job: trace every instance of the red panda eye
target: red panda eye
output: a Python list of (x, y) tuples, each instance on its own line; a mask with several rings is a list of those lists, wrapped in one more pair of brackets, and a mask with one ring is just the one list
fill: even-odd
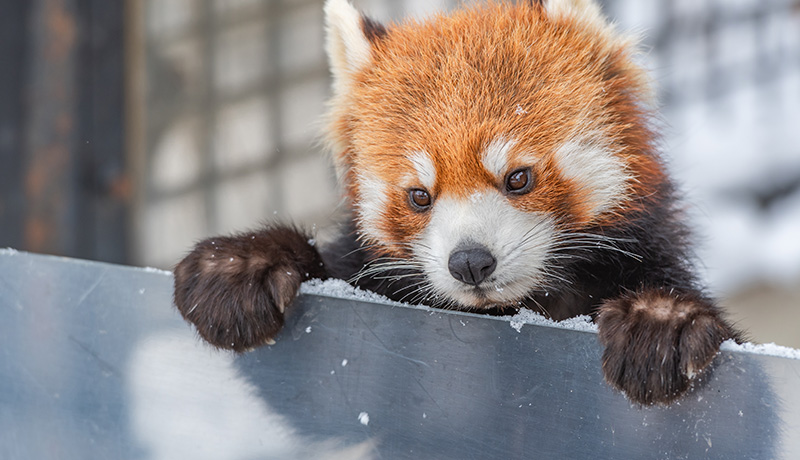
[(507, 177), (505, 183), (506, 192), (516, 194), (523, 194), (528, 192), (531, 190), (533, 183), (532, 176), (530, 168), (523, 168), (511, 172)]
[(423, 211), (427, 209), (431, 205), (432, 201), (430, 194), (426, 191), (421, 189), (413, 189), (409, 191), (409, 196), (412, 206), (418, 210)]

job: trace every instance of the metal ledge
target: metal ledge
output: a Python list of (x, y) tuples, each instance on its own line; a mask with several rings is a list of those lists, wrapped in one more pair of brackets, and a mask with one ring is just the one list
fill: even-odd
[(239, 356), (213, 350), (200, 341), (171, 305), (172, 278), (168, 273), (0, 250), (0, 459), (168, 459), (279, 459), (296, 458), (357, 459), (677, 458), (800, 458), (800, 395), (800, 360), (734, 351), (720, 352), (707, 383), (670, 408), (633, 406), (603, 382), (599, 364), (601, 352), (595, 333), (526, 324), (518, 333), (505, 319), (311, 295), (300, 296), (276, 345)]

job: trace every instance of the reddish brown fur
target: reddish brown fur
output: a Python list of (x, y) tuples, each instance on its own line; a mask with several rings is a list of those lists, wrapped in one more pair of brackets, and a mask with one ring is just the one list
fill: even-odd
[[(596, 314), (600, 341), (604, 344), (603, 369), (606, 380), (641, 404), (668, 403), (685, 392), (709, 365), (723, 340), (740, 337), (701, 288), (693, 271), (686, 230), (675, 202), (675, 192), (654, 150), (654, 135), (648, 125), (648, 90), (643, 72), (631, 62), (631, 45), (605, 24), (595, 5), (587, 0), (564, 0), (513, 5), (492, 3), (426, 21), (385, 27), (362, 18), (343, 0), (330, 0), (326, 3), (334, 81), (329, 137), (356, 216), (343, 235), (320, 255), (305, 235), (287, 226), (269, 226), (257, 232), (202, 241), (175, 269), (175, 304), (204, 338), (216, 346), (240, 351), (272, 341), (283, 325), (284, 311), (305, 278), (335, 276), (400, 301), (412, 295), (435, 306), (483, 310), (485, 297), (457, 298), (458, 290), (438, 289), (431, 280), (435, 274), (406, 244), (424, 246), (423, 230), (441, 225), (440, 213), (430, 212), (441, 198), (462, 198), (454, 214), (472, 214), (466, 221), (453, 220), (467, 236), (512, 228), (523, 232), (505, 237), (508, 244), (527, 237), (539, 221), (513, 220), (509, 223), (484, 220), (488, 206), (469, 209), (471, 193), (495, 190), (524, 216), (547, 217), (547, 230), (566, 237), (540, 259), (526, 259), (514, 269), (531, 269), (523, 287), (502, 301), (517, 307), (538, 308), (557, 320), (581, 314)], [(532, 188), (514, 194), (502, 176), (518, 167), (531, 167)], [(465, 282), (467, 274), (453, 262), (453, 252), (429, 256), (428, 261), (448, 263), (445, 281)], [(423, 188), (427, 184), (433, 202), (426, 211), (409, 203), (409, 188)], [(376, 271), (375, 258), (386, 253), (400, 257)], [(485, 167), (483, 154), (491, 144), (494, 150)], [(542, 263), (551, 279), (535, 271)], [(441, 209), (447, 210), (455, 200), (445, 200)]]
[[(648, 195), (665, 179), (660, 162), (652, 155), (653, 134), (648, 127), (648, 114), (642, 105), (649, 95), (641, 70), (631, 64), (629, 43), (612, 35), (598, 41), (598, 33), (573, 18), (552, 19), (540, 5), (492, 3), (446, 16), (437, 16), (424, 23), (409, 22), (389, 27), (379, 40), (372, 40), (372, 63), (357, 74), (346, 103), (333, 109), (332, 136), (343, 141), (344, 149), (338, 153), (339, 163), (351, 167), (344, 179), (351, 200), (359, 201), (360, 191), (351, 173), (376, 175), (396, 185), (411, 168), (406, 156), (414, 150), (430, 153), (437, 171), (437, 184), (433, 196), (464, 196), (482, 188), (497, 187), (496, 180), (481, 164), (481, 153), (492, 140), (506, 137), (519, 141), (511, 153), (532, 152), (543, 159), (535, 167), (536, 191), (513, 200), (514, 205), (527, 211), (541, 211), (562, 217), (565, 224), (584, 226), (612, 223), (636, 208), (637, 197)], [(618, 154), (632, 175), (627, 199), (615, 211), (593, 216), (585, 191), (563, 176), (552, 159), (555, 150), (581, 130), (598, 131), (620, 149)], [(423, 230), (426, 220), (405, 206), (392, 206), (386, 213), (380, 229), (401, 243)], [(391, 203), (405, 203), (399, 189), (390, 199)]]

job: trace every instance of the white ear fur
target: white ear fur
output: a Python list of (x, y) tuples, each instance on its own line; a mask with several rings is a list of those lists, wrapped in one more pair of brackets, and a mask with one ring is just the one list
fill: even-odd
[(553, 17), (563, 16), (580, 18), (590, 23), (603, 28), (609, 26), (600, 7), (595, 0), (545, 0), (544, 5), (547, 12)]
[(362, 29), (362, 18), (359, 12), (346, 0), (327, 0), (324, 7), (326, 27), (326, 49), (329, 59), (334, 80), (334, 92), (341, 95), (352, 78), (352, 74), (368, 65), (371, 60), (371, 46)]

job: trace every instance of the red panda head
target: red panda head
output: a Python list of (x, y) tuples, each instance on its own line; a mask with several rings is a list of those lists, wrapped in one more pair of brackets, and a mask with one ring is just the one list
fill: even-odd
[(421, 22), (409, 21), (384, 27), (361, 16), (346, 0), (328, 0), (325, 7), (328, 33), (327, 45), (334, 81), (328, 132), (336, 167), (353, 207), (359, 235), (378, 252), (419, 268), (435, 294), (465, 307), (512, 304), (536, 289), (546, 288), (559, 245), (573, 236), (624, 221), (628, 213), (663, 180), (661, 165), (652, 152), (653, 136), (648, 126), (649, 91), (643, 71), (632, 62), (633, 45), (608, 24), (592, 0), (554, 0), (516, 4), (492, 2)]

